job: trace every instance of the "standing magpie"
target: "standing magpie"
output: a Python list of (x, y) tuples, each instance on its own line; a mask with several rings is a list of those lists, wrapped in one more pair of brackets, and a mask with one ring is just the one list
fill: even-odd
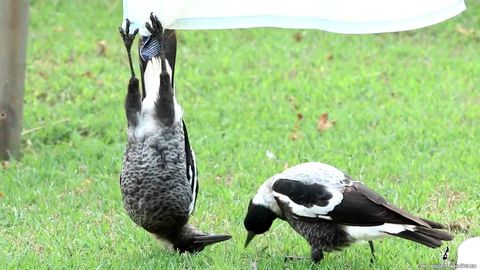
[(323, 258), (323, 253), (335, 250), (340, 250), (357, 241), (365, 240), (369, 241), (372, 254), (374, 253), (372, 240), (388, 236), (395, 236), (409, 240), (434, 248), (439, 247), (443, 241), (449, 241), (453, 239), (452, 235), (439, 229), (445, 229), (441, 224), (414, 216), (399, 208), (389, 203), (381, 196), (360, 182), (356, 181), (336, 168), (326, 164), (315, 162), (310, 162), (297, 165), (273, 176), (263, 183), (256, 194), (250, 202), (244, 222), (248, 234), (245, 244), (245, 248), (255, 235), (264, 233), (269, 230), (273, 222), (277, 218), (287, 221), (292, 228), (306, 239), (311, 248), (311, 257), (314, 262), (320, 262)]
[(148, 59), (141, 59), (141, 69), (143, 88), (140, 94), (139, 81), (135, 75), (131, 58), (131, 47), (138, 31), (130, 32), (130, 22), (126, 19), (125, 30), (120, 26), (119, 30), (126, 48), (129, 61), (131, 76), (125, 101), (125, 108), (128, 127), (128, 142), (125, 150), (120, 182), (124, 206), (128, 214), (134, 222), (152, 234), (169, 248), (181, 252), (200, 252), (205, 246), (230, 239), (231, 235), (212, 235), (199, 231), (187, 222), (194, 209), (198, 190), (197, 172), (194, 153), (189, 143), (186, 127), (183, 121), (183, 111), (176, 99), (173, 82), (173, 75), (176, 47), (176, 39), (172, 30), (168, 32), (174, 35), (167, 36), (164, 31), (158, 18), (152, 14), (150, 18), (151, 23), (146, 23), (146, 27), (153, 36), (149, 37), (158, 45), (150, 49), (157, 51), (150, 53)]

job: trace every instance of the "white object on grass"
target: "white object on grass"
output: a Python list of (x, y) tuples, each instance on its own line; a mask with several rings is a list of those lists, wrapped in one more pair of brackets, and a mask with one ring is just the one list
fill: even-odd
[(470, 238), (462, 242), (458, 247), (457, 259), (457, 263), (456, 268), (459, 269), (480, 269), (480, 237), (473, 237), (475, 238)]
[(241, 1), (221, 0), (123, 0), (124, 20), (128, 18), (131, 22), (134, 29), (139, 28), (142, 35), (150, 35), (144, 26), (149, 19), (150, 13), (154, 12), (166, 28), (175, 29), (221, 29), (267, 27), (318, 29), (336, 33), (351, 34), (360, 34), (404, 31), (429, 26), (446, 20), (462, 12), (466, 8), (463, 0), (297, 0), (293, 1), (279, 0), (245, 0)]

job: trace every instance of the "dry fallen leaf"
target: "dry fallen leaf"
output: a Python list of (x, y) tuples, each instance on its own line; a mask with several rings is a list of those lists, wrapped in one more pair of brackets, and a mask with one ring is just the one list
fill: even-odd
[(328, 129), (332, 127), (336, 124), (336, 120), (329, 121), (328, 117), (328, 113), (323, 113), (319, 118), (317, 124), (317, 128), (319, 131), (323, 131)]
[(468, 36), (474, 33), (475, 31), (475, 30), (471, 28), (469, 29), (467, 29), (461, 26), (459, 26), (456, 28), (457, 32), (458, 32), (466, 36)]
[(107, 46), (107, 41), (103, 40), (101, 40), (97, 42), (97, 45), (98, 55), (103, 56), (107, 55), (106, 54)]
[(7, 169), (8, 168), (10, 164), (9, 161), (2, 161), (1, 166), (3, 169)]
[(464, 233), (468, 233), (471, 225), (472, 221), (466, 218), (462, 218), (462, 219), (454, 221), (448, 224), (447, 228), (448, 226), (449, 231), (453, 232)]
[(36, 244), (34, 246), (35, 251), (38, 253), (42, 254), (44, 250), (44, 247), (40, 245)]
[(294, 37), (295, 41), (300, 42), (303, 38), (303, 36), (301, 32), (296, 32), (294, 35)]
[(87, 71), (82, 74), (82, 75), (88, 78), (92, 78), (93, 77), (93, 73), (91, 71)]
[(293, 141), (294, 141), (298, 140), (299, 136), (297, 132), (295, 131), (291, 131), (293, 132), (289, 135), (289, 139)]
[(82, 164), (80, 165), (79, 166), (79, 171), (83, 173), (87, 171), (88, 167), (86, 165)]
[(299, 139), (299, 136), (298, 131), (300, 127), (300, 122), (302, 121), (303, 117), (304, 116), (300, 113), (297, 113), (297, 119), (295, 124), (289, 136), (289, 139), (293, 141), (295, 141)]
[(290, 105), (291, 105), (293, 110), (297, 110), (298, 109), (298, 105), (295, 97), (293, 96), (288, 96), (288, 101), (289, 99)]
[(92, 184), (93, 183), (91, 179), (87, 178), (83, 180), (77, 188), (75, 188), (75, 193), (81, 195), (85, 194), (86, 193), (90, 190), (90, 187)]
[(232, 185), (234, 179), (232, 175), (229, 174), (225, 176), (217, 175), (216, 174), (215, 179), (218, 184), (223, 184), (229, 187), (230, 186)]

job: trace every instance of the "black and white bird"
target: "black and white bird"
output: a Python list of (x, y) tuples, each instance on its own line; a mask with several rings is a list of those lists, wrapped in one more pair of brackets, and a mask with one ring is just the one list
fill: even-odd
[(374, 256), (372, 240), (388, 236), (395, 236), (409, 240), (434, 248), (440, 247), (443, 241), (449, 241), (453, 239), (452, 235), (440, 229), (445, 229), (441, 224), (413, 216), (405, 211), (389, 203), (381, 196), (360, 182), (355, 180), (336, 168), (326, 164), (315, 162), (310, 162), (297, 165), (273, 176), (263, 183), (256, 194), (250, 202), (244, 222), (248, 234), (245, 244), (245, 248), (255, 235), (267, 232), (276, 218), (287, 221), (292, 228), (306, 239), (311, 248), (311, 259), (316, 262), (323, 260), (323, 252), (340, 250), (355, 242), (364, 240), (369, 241), (372, 254)]
[(131, 74), (125, 104), (125, 108), (128, 125), (128, 141), (125, 152), (120, 180), (124, 206), (128, 214), (134, 222), (152, 234), (168, 248), (181, 252), (199, 252), (206, 246), (230, 239), (231, 235), (213, 235), (202, 232), (187, 223), (194, 209), (198, 192), (197, 170), (195, 164), (195, 155), (189, 143), (186, 127), (183, 121), (183, 111), (176, 99), (173, 83), (173, 74), (176, 46), (176, 40), (173, 30), (170, 36), (166, 35), (158, 19), (152, 14), (146, 26), (158, 46), (151, 48), (150, 57), (146, 60), (142, 58), (142, 74), (143, 90), (141, 95), (139, 87), (139, 81), (135, 76), (131, 58), (131, 47), (138, 31), (130, 32), (130, 22), (126, 20), (125, 29), (119, 28), (120, 33), (124, 41), (128, 56)]

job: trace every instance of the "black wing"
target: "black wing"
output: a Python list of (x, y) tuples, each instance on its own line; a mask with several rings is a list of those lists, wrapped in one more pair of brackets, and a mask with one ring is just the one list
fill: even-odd
[(418, 225), (430, 227), (425, 221), (412, 215), (397, 207), (390, 204), (381, 196), (361, 183), (352, 181), (348, 179), (344, 181), (348, 184), (341, 188), (331, 187), (316, 183), (307, 183), (299, 181), (284, 179), (279, 179), (274, 184), (272, 188), (277, 194), (281, 194), (287, 197), (275, 197), (284, 203), (288, 203), (295, 217), (309, 221), (313, 221), (318, 218), (331, 220), (339, 224), (355, 226), (374, 226), (389, 223)]
[(191, 148), (188, 135), (187, 128), (185, 124), (182, 119), (185, 142), (186, 162), (186, 171), (187, 179), (190, 184), (192, 192), (192, 201), (190, 207), (190, 214), (192, 213), (195, 207), (197, 196), (199, 190), (198, 175), (198, 170), (196, 166), (196, 161), (193, 149)]
[(345, 187), (343, 194), (343, 201), (335, 207), (329, 214), (333, 221), (342, 224), (356, 226), (370, 226), (381, 225), (387, 223), (421, 225), (421, 226), (430, 227), (427, 223), (420, 219), (395, 206), (390, 204), (382, 197), (374, 191), (370, 189), (366, 186), (359, 182), (354, 182), (349, 186)]
[(276, 192), (288, 196), (290, 200), (299, 205), (304, 206), (308, 208), (314, 206), (326, 206), (333, 195), (327, 191), (325, 186), (317, 183), (306, 184), (303, 182), (294, 180), (286, 179), (279, 179), (273, 184), (272, 189)]
[(341, 198), (341, 193), (335, 190), (331, 189), (324, 185), (319, 183), (306, 183), (301, 181), (288, 179), (277, 179), (273, 185), (272, 188), (275, 199), (282, 202), (281, 205), (286, 204), (290, 207), (293, 216), (300, 218), (313, 218), (332, 219), (326, 214), (332, 210), (334, 206), (340, 202)]

